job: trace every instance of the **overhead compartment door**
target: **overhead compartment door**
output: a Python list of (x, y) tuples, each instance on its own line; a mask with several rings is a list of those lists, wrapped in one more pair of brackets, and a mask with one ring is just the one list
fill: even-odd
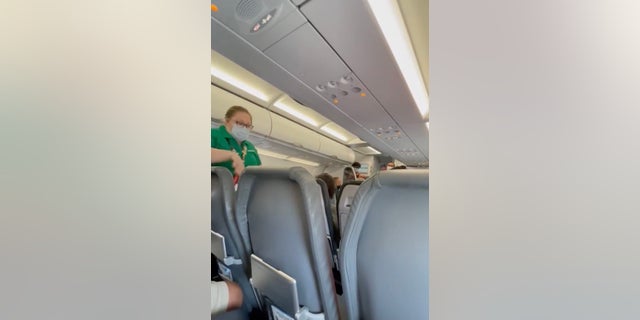
[(224, 122), (224, 119), (227, 109), (233, 106), (241, 106), (246, 108), (250, 113), (252, 117), (252, 123), (254, 126), (253, 132), (267, 137), (271, 132), (271, 118), (267, 110), (229, 92), (212, 85), (211, 88), (211, 109), (212, 119), (219, 122)]
[(320, 145), (319, 152), (330, 157), (336, 158), (347, 162), (352, 163), (355, 159), (355, 154), (353, 150), (347, 147), (328, 138), (320, 136)]
[(320, 143), (319, 141), (320, 135), (300, 125), (274, 113), (271, 114), (272, 120), (272, 128), (270, 137), (311, 151), (318, 152)]

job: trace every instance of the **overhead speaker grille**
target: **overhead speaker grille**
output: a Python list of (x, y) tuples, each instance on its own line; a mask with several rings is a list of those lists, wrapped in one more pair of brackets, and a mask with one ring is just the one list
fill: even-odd
[(241, 0), (236, 7), (236, 13), (239, 18), (246, 20), (252, 20), (256, 18), (264, 9), (264, 5), (262, 1), (254, 0)]

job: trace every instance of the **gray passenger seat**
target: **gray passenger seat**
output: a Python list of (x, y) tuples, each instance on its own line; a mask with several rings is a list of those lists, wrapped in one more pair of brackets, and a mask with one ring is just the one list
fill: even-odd
[(429, 310), (428, 303), (429, 278), (428, 273), (428, 232), (429, 228), (428, 201), (428, 170), (398, 170), (381, 172), (362, 183), (357, 192), (346, 226), (340, 249), (341, 274), (348, 319), (358, 320), (415, 319), (428, 319)]
[(299, 305), (306, 307), (313, 314), (323, 313), (326, 320), (338, 320), (337, 299), (332, 272), (332, 258), (325, 227), (326, 223), (320, 188), (315, 179), (309, 172), (300, 167), (280, 169), (257, 167), (249, 167), (239, 180), (236, 208), (236, 219), (242, 242), (246, 251), (242, 259), (248, 275), (253, 274), (249, 267), (252, 253), (274, 268), (285, 273), (296, 280), (299, 300)]
[(235, 220), (235, 192), (232, 174), (229, 170), (224, 167), (211, 167), (211, 230), (223, 236), (225, 239), (226, 252), (228, 256), (226, 263), (224, 257), (219, 254), (215, 255), (217, 256), (222, 274), (227, 267), (231, 272), (232, 280), (240, 286), (243, 292), (243, 308), (247, 313), (258, 306), (255, 298), (252, 293), (252, 287), (242, 265), (240, 264), (242, 255), (245, 251), (240, 241), (240, 237)]
[(356, 193), (362, 181), (351, 181), (349, 182), (344, 182), (338, 194), (337, 202), (338, 220), (340, 239), (344, 236), (344, 230), (346, 223), (350, 214), (353, 201)]
[(317, 178), (316, 181), (320, 187), (321, 191), (326, 219), (327, 231), (327, 236), (332, 256), (333, 268), (332, 268), (335, 284), (336, 293), (340, 295), (342, 294), (341, 277), (340, 279), (338, 256), (338, 240), (339, 242), (338, 232), (339, 232), (335, 226), (337, 221), (333, 222), (333, 215), (331, 211), (331, 201), (326, 183), (321, 179)]

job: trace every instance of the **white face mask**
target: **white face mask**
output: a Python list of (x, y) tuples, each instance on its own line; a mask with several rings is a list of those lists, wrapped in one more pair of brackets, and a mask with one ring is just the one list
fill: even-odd
[(251, 131), (247, 128), (234, 124), (230, 133), (234, 138), (240, 141), (244, 141), (248, 139), (250, 132)]

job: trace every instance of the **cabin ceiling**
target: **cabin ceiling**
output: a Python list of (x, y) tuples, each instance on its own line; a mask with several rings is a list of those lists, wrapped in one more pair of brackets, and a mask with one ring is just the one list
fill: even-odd
[[(303, 1), (267, 0), (259, 2), (255, 0), (213, 0), (220, 10), (212, 13), (212, 49), (288, 95), (304, 106), (331, 120), (382, 153), (409, 165), (428, 165), (428, 130), (425, 125), (428, 115), (423, 117), (419, 112), (401, 73), (379, 28), (365, 1), (319, 0)], [(428, 1), (398, 1), (423, 79), (428, 87)], [(255, 21), (263, 21), (271, 14), (271, 20), (257, 32), (250, 32)], [(247, 12), (249, 2), (254, 6), (251, 12)]]
[(422, 76), (427, 86), (427, 90), (429, 93), (429, 18), (429, 0), (399, 0), (398, 4), (402, 13), (410, 38), (411, 36), (412, 45), (419, 63)]

